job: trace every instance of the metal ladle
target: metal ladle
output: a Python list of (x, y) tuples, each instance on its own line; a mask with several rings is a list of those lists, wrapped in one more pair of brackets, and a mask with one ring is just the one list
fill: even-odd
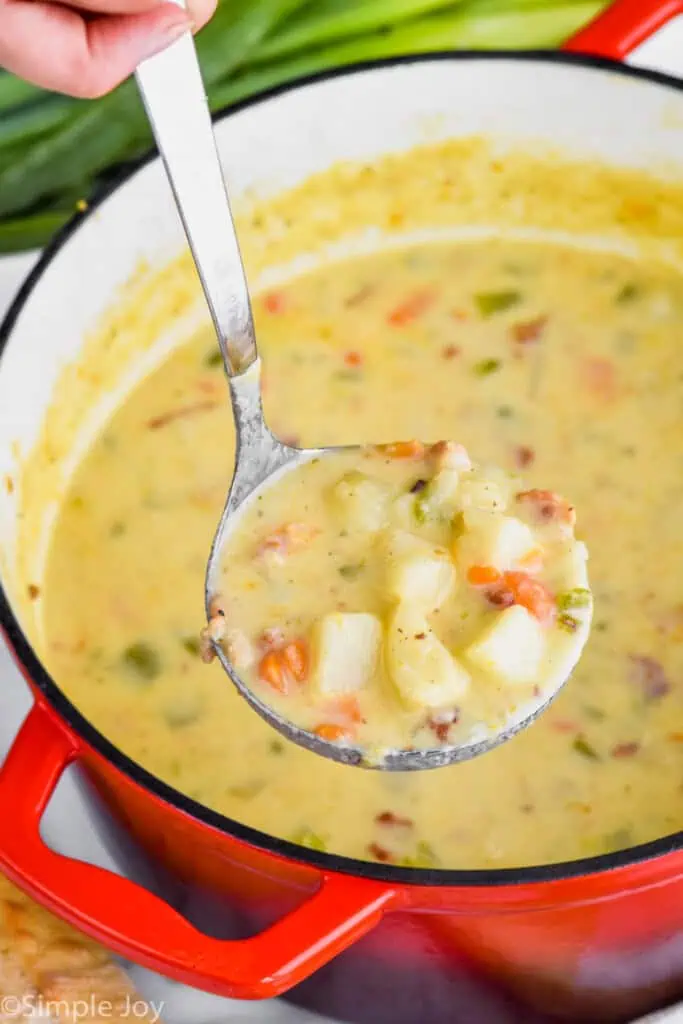
[[(213, 321), (227, 373), (236, 429), (236, 465), (227, 500), (211, 549), (206, 575), (205, 594), (207, 618), (215, 595), (223, 546), (248, 501), (283, 474), (309, 461), (342, 450), (337, 448), (298, 449), (275, 438), (263, 419), (260, 384), (260, 367), (248, 288), (213, 133), (210, 114), (192, 37), (189, 32), (161, 53), (142, 63), (136, 72), (137, 84), (166, 170)], [(240, 677), (220, 644), (215, 645), (217, 657), (239, 692), (264, 719), (287, 738), (323, 756), (347, 764), (391, 770), (418, 770), (444, 766), (488, 752), (534, 720), (553, 699), (557, 691), (524, 705), (497, 730), (464, 743), (444, 747), (390, 751), (379, 764), (368, 758), (363, 748), (332, 743), (294, 725), (259, 699)]]

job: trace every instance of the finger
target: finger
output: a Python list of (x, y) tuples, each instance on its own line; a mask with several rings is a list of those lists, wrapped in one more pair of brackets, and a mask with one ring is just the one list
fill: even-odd
[[(42, 87), (83, 98), (98, 97), (111, 90), (131, 73), (141, 61), (163, 49), (186, 30), (190, 24), (187, 13), (174, 3), (161, 3), (151, 10), (135, 14), (100, 16), (87, 22), (79, 12), (39, 0), (0, 0), (0, 65)], [(51, 43), (46, 47), (43, 41), (47, 38)]]
[(193, 23), (193, 30), (196, 31), (201, 28), (208, 22), (215, 12), (217, 4), (217, 0), (187, 0), (187, 8)]
[[(70, 7), (95, 13), (120, 14), (137, 13), (152, 9), (159, 4), (159, 0), (68, 0)], [(187, 0), (186, 5), (195, 29), (199, 29), (209, 20), (215, 9), (217, 0)]]

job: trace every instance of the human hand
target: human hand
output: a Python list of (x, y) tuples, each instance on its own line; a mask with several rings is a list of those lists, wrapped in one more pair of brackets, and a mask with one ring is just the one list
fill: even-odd
[(94, 98), (109, 92), (132, 72), (142, 60), (163, 49), (190, 27), (197, 30), (212, 16), (217, 0), (189, 0), (188, 11), (167, 0), (68, 0), (65, 4), (48, 0), (0, 0), (0, 66), (41, 87), (83, 98)]

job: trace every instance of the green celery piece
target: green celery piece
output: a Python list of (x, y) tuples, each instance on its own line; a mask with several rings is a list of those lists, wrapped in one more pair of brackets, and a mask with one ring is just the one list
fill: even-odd
[(454, 4), (463, 0), (319, 0), (309, 4), (282, 25), (281, 29), (259, 47), (257, 57), (259, 65), (288, 57), (303, 50), (317, 48), (325, 44), (345, 38), (354, 37), (412, 19)]

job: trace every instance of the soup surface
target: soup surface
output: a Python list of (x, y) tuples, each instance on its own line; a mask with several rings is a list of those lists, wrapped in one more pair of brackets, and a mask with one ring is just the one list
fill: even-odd
[[(683, 389), (679, 355), (683, 284), (673, 270), (611, 254), (529, 243), (479, 242), (427, 246), (356, 259), (300, 278), (254, 301), (265, 368), (265, 412), (274, 431), (307, 445), (457, 436), (478, 457), (523, 473), (530, 486), (550, 487), (570, 497), (580, 511), (580, 532), (591, 553), (591, 582), (595, 604), (592, 633), (578, 668), (551, 709), (526, 731), (485, 757), (447, 769), (399, 775), (364, 771), (327, 761), (280, 739), (236, 693), (220, 666), (201, 664), (195, 638), (201, 625), (204, 571), (209, 546), (227, 490), (232, 462), (232, 420), (218, 355), (208, 331), (177, 352), (139, 387), (112, 419), (72, 480), (54, 534), (45, 586), (46, 658), (55, 677), (80, 708), (115, 744), (164, 780), (218, 811), (270, 833), (361, 858), (465, 868), (542, 863), (605, 852), (671, 832), (681, 826), (683, 747), (683, 595), (681, 589), (683, 455), (680, 447)], [(503, 294), (510, 300), (481, 302), (476, 296)]]
[(543, 489), (525, 489), (518, 475), (473, 463), (463, 445), (449, 440), (428, 444), (414, 440), (336, 451), (299, 465), (249, 499), (222, 543), (210, 621), (202, 636), (203, 656), (214, 652), (210, 639), (220, 643), (239, 676), (257, 698), (286, 721), (331, 743), (359, 748), (365, 763), (378, 766), (391, 751), (473, 745), (493, 738), (534, 714), (569, 677), (588, 636), (591, 607), (584, 545), (574, 539), (575, 510), (564, 497)]

